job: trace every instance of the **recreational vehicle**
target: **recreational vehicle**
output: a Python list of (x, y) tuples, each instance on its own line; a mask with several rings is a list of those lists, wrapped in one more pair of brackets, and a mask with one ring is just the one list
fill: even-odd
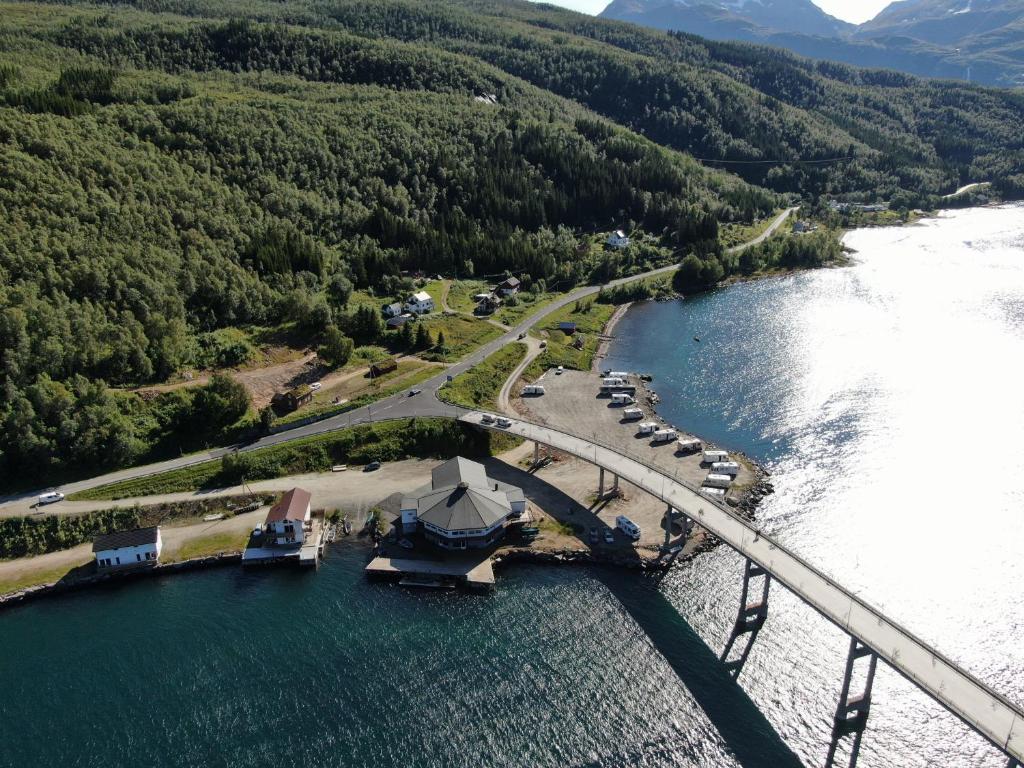
[(625, 419), (639, 419), (643, 418), (643, 411), (639, 408), (634, 407), (632, 408), (626, 408), (622, 413), (622, 417)]
[(632, 405), (635, 403), (635, 399), (630, 394), (624, 393), (616, 393), (611, 396), (612, 403), (616, 405)]
[(667, 428), (665, 429), (660, 429), (655, 431), (653, 435), (653, 441), (658, 443), (671, 441), (676, 439), (678, 435), (677, 431), (675, 429)]
[(722, 488), (727, 488), (733, 483), (733, 477), (726, 474), (709, 473), (704, 481), (704, 485), (711, 487)]
[(693, 453), (702, 449), (702, 441), (697, 438), (680, 438), (677, 442), (677, 452), (682, 453)]
[(722, 498), (725, 496), (726, 490), (722, 488), (703, 486), (700, 490), (701, 493), (712, 498)]
[(727, 452), (723, 450), (704, 450), (702, 459), (704, 463), (724, 462), (729, 460), (729, 456)]
[(739, 475), (740, 470), (740, 466), (737, 462), (731, 461), (724, 461), (720, 462), (713, 462), (711, 465), (711, 472), (718, 474), (723, 474), (733, 476)]
[(528, 385), (523, 388), (521, 392), (521, 396), (540, 396), (545, 394), (545, 389), (543, 385), (532, 384), (534, 385)]
[(627, 517), (623, 515), (619, 515), (616, 519), (616, 527), (632, 540), (635, 541), (639, 540), (641, 533), (641, 529)]
[(645, 422), (639, 424), (637, 428), (637, 435), (647, 435), (654, 434), (658, 428), (658, 424), (655, 422)]

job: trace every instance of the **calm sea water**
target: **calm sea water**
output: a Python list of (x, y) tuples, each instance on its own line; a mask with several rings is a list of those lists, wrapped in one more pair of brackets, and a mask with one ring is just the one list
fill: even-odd
[[(846, 651), (846, 638), (780, 589), (772, 592), (771, 615), (736, 683), (718, 661), (736, 610), (741, 570), (737, 556), (720, 549), (658, 581), (614, 571), (521, 567), (502, 572), (497, 593), (487, 597), (415, 593), (363, 580), (364, 548), (337, 546), (317, 574), (227, 569), (154, 580), (42, 602), (0, 614), (0, 766), (780, 766), (822, 764)], [(653, 372), (665, 417), (771, 465), (777, 492), (760, 511), (764, 527), (1012, 697), (1024, 700), (1021, 581), (1024, 422), (1019, 365), (1024, 349), (1024, 208), (959, 212), (916, 228), (854, 232), (847, 242), (860, 251), (856, 266), (745, 285), (685, 301), (635, 306), (619, 326), (610, 364)], [(992, 749), (891, 671), (881, 667), (860, 766), (1000, 766)]]

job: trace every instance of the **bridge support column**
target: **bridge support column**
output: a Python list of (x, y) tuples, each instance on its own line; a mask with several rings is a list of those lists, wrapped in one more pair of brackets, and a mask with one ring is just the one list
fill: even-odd
[(619, 477), (617, 474), (613, 474), (613, 484), (612, 489), (613, 493), (619, 491)]
[(534, 444), (533, 463), (535, 467), (538, 464), (540, 459), (540, 446), (539, 442), (535, 442)]
[[(772, 577), (767, 571), (747, 558), (744, 568), (744, 577), (739, 612), (729, 639), (721, 656), (721, 660), (729, 674), (735, 679), (741, 673), (758, 634), (767, 619), (769, 590)], [(756, 592), (756, 586), (751, 583), (758, 578), (762, 578), (760, 600), (751, 600), (751, 591)], [(737, 655), (732, 655), (738, 639), (749, 633), (749, 637), (737, 649)], [(689, 522), (684, 516), (684, 531)]]
[[(825, 766), (829, 768), (835, 765), (835, 754), (840, 740), (849, 733), (854, 735), (848, 765), (852, 768), (857, 764), (862, 736), (866, 725), (871, 703), (871, 694), (878, 657), (874, 652), (855, 637), (851, 637), (841, 693), (835, 716), (832, 738)], [(863, 657), (868, 657), (868, 665), (862, 693), (851, 696), (850, 693), (856, 662)]]
[(601, 467), (599, 469), (599, 479), (598, 498), (602, 499), (604, 496), (605, 469)]

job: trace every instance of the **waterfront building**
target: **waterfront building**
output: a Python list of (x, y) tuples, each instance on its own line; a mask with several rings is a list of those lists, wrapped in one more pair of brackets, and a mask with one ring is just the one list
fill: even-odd
[(265, 523), (265, 532), (270, 543), (289, 546), (302, 544), (306, 536), (311, 530), (311, 493), (305, 489), (293, 488), (285, 494), (269, 511)]
[(93, 549), (97, 570), (110, 570), (150, 566), (157, 565), (162, 548), (162, 542), (159, 526), (153, 526), (103, 535), (94, 540)]
[(455, 550), (489, 547), (503, 536), (508, 525), (521, 517), (526, 510), (526, 500), (521, 488), (489, 478), (482, 464), (457, 456), (433, 470), (430, 484), (404, 498), (401, 505), (400, 526), (405, 535), (421, 530), (428, 541), (446, 549)]

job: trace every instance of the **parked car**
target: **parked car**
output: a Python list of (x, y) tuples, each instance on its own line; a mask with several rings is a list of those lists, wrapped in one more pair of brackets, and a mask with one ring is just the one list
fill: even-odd
[(506, 428), (511, 427), (512, 423), (510, 419), (503, 417), (499, 417), (495, 420), (498, 427)]
[(364, 471), (367, 472), (379, 470), (381, 466), (381, 461), (373, 461), (364, 466)]
[(322, 383), (318, 381), (310, 384), (309, 386), (311, 391), (317, 391), (322, 388)]
[(604, 532), (604, 542), (607, 544), (614, 544), (614, 536), (612, 531), (607, 528)]
[(481, 417), (480, 421), (484, 424), (493, 424), (496, 418), (491, 414), (485, 412)]
[(38, 502), (39, 506), (55, 503), (63, 500), (66, 496), (62, 493), (57, 491), (52, 491), (41, 494), (38, 498)]
[(561, 375), (564, 371), (564, 367), (561, 365), (559, 365), (556, 370), (556, 375)]
[(540, 343), (540, 347), (541, 349), (545, 349), (547, 346), (547, 342), (545, 341), (541, 341)]

